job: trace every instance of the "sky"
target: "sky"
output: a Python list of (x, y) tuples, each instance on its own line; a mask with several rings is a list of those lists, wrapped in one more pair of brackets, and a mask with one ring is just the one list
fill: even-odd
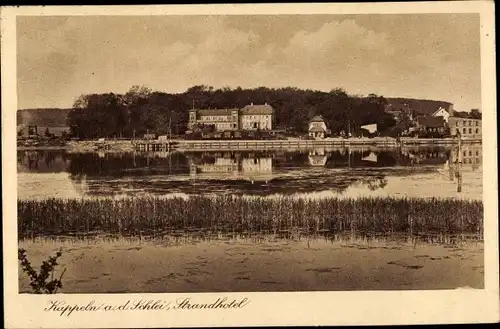
[(113, 92), (124, 93), (133, 85), (143, 85), (156, 91), (179, 93), (194, 85), (252, 88), (261, 86), (278, 88), (288, 86), (326, 91), (341, 87), (350, 94), (365, 95), (373, 93), (387, 97), (406, 97), (448, 101), (455, 104), (455, 110), (468, 110), (481, 107), (479, 14), (366, 14), (362, 15), (182, 16), (21, 16), (17, 18), (17, 74), (18, 108), (70, 107), (80, 94)]

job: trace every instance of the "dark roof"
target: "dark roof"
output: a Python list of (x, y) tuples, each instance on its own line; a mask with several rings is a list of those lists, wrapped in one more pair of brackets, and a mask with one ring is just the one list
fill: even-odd
[(270, 105), (266, 104), (262, 105), (248, 105), (242, 108), (240, 111), (241, 114), (259, 115), (260, 114), (273, 114), (273, 109)]
[(430, 116), (422, 116), (417, 118), (417, 120), (418, 124), (424, 126), (428, 127), (433, 128), (443, 127), (445, 122), (442, 116), (436, 116), (438, 117)]
[(452, 103), (444, 101), (426, 100), (421, 99), (399, 98), (386, 98), (388, 102), (388, 108), (393, 110), (396, 109), (402, 109), (408, 107), (410, 110), (422, 115), (429, 115), (435, 113), (439, 107), (444, 107), (442, 108), (449, 109), (452, 105)]
[(324, 120), (322, 116), (320, 115), (316, 115), (318, 116), (314, 116), (310, 121), (311, 122), (324, 122)]
[(210, 115), (214, 116), (219, 115), (227, 116), (230, 115), (233, 110), (238, 110), (236, 109), (197, 109), (196, 112), (197, 114), (201, 116), (201, 115), (205, 116)]

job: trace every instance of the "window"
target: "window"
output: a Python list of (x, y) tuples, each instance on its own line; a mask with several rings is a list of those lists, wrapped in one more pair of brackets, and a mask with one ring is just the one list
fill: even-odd
[(466, 124), (466, 120), (461, 121), (463, 122), (463, 126), (467, 125)]
[(479, 129), (477, 127), (475, 130), (476, 135), (477, 134), (479, 133)]
[(469, 151), (469, 156), (472, 156), (472, 151)]
[(469, 128), (469, 134), (472, 134), (472, 128)]
[(479, 121), (476, 121), (475, 124), (477, 126), (479, 126)]
[(463, 128), (463, 133), (466, 134), (467, 130), (466, 128)]
[(463, 155), (464, 157), (467, 156), (467, 152), (465, 151), (463, 151)]
[(478, 151), (475, 152), (477, 157), (479, 155), (479, 151)]
[(468, 121), (468, 125), (471, 126), (472, 125), (472, 121)]

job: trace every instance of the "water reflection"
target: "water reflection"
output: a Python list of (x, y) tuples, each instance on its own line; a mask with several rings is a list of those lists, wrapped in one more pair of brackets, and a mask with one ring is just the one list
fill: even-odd
[(264, 154), (248, 153), (246, 154), (229, 152), (223, 153), (202, 153), (201, 155), (191, 154), (186, 155), (190, 165), (190, 177), (194, 179), (240, 179), (247, 180), (253, 183), (256, 181), (262, 181), (266, 183), (273, 178), (273, 159), (271, 154)]
[[(401, 148), (397, 149), (367, 148), (360, 149), (340, 148), (321, 148), (298, 151), (238, 151), (170, 153), (166, 152), (146, 153), (67, 153), (63, 151), (18, 151), (18, 190), (19, 198), (51, 197), (51, 190), (56, 189), (55, 182), (66, 177), (77, 189), (73, 194), (84, 196), (106, 196), (151, 194), (156, 195), (179, 194), (211, 194), (227, 193), (245, 195), (262, 195), (304, 193), (329, 193), (335, 195), (358, 196), (404, 195), (450, 197), (456, 197), (456, 193), (467, 193), (466, 198), (480, 199), (482, 194), (481, 145), (463, 145), (461, 149), (453, 148)], [(36, 180), (35, 192), (30, 192)], [(434, 185), (433, 189), (428, 188), (429, 183)], [(60, 189), (68, 189), (66, 185)]]
[(151, 242), (155, 244), (187, 245), (202, 242), (232, 241), (258, 243), (281, 242), (317, 242), (321, 241), (349, 243), (373, 243), (377, 242), (415, 245), (420, 243), (431, 244), (440, 244), (455, 245), (461, 243), (478, 243), (483, 241), (482, 233), (453, 233), (439, 232), (425, 233), (421, 232), (413, 234), (400, 232), (385, 233), (375, 232), (354, 232), (348, 231), (342, 232), (318, 231), (311, 232), (298, 229), (293, 229), (276, 232), (218, 232), (214, 231), (185, 229), (168, 232), (151, 232), (147, 234), (136, 235), (127, 233), (123, 234), (115, 234), (99, 232), (86, 233), (82, 232), (74, 232), (70, 234), (20, 234), (20, 241), (35, 241), (70, 242), (75, 243), (84, 241), (109, 242), (127, 240), (131, 243), (136, 243), (138, 239), (143, 243)]

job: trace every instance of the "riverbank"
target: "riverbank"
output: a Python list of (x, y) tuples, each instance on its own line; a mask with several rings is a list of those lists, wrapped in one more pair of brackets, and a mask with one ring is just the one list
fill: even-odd
[[(334, 148), (335, 147), (362, 147), (366, 146), (395, 148), (408, 146), (409, 147), (452, 146), (459, 142), (455, 139), (449, 138), (435, 139), (413, 138), (401, 138), (399, 142), (393, 138), (352, 138), (348, 139), (340, 138), (326, 138), (321, 140), (308, 140), (298, 139), (276, 140), (177, 140), (173, 140), (172, 148), (179, 151), (198, 150), (230, 150), (249, 149), (253, 150), (264, 149), (271, 149), (275, 150), (286, 149)], [(18, 150), (65, 150), (69, 152), (79, 153), (94, 152), (131, 152), (136, 150), (135, 142), (131, 140), (107, 140), (103, 141), (70, 141), (64, 144), (57, 146), (46, 145), (28, 146), (18, 145)], [(462, 138), (462, 144), (480, 144), (483, 142), (479, 139), (472, 139)]]
[[(28, 259), (36, 266), (62, 248), (62, 254), (55, 276), (67, 269), (62, 279), (63, 285), (60, 293), (160, 293), (274, 291), (342, 291), (365, 290), (416, 290), (470, 288), (480, 289), (484, 288), (484, 252), (482, 243), (465, 243), (453, 245), (399, 243), (383, 241), (344, 240), (340, 241), (312, 240), (293, 241), (268, 239), (264, 240), (238, 240), (204, 241), (185, 243), (175, 241), (148, 243), (133, 241), (84, 242), (20, 241), (19, 247), (27, 250)], [(21, 293), (30, 293), (29, 280), (20, 270), (19, 287)]]

